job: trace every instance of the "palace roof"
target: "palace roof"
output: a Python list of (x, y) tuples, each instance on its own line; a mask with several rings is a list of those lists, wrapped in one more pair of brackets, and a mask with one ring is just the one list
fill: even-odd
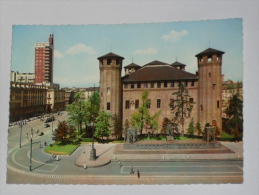
[(165, 63), (161, 64), (162, 63), (156, 63), (160, 61), (154, 61), (145, 65), (140, 69), (135, 72), (132, 73), (123, 77), (122, 78), (122, 82), (138, 82), (157, 81), (161, 81), (180, 80), (193, 80), (198, 79), (197, 75), (195, 74), (190, 73), (183, 70), (180, 70)]

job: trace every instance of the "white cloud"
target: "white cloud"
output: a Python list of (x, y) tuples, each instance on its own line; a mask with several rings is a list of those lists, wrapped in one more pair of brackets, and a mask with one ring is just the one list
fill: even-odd
[(56, 50), (54, 50), (54, 57), (59, 58), (63, 58), (65, 56), (63, 54)]
[(182, 37), (188, 35), (188, 31), (184, 30), (180, 32), (179, 32), (172, 30), (171, 30), (169, 34), (163, 35), (162, 38), (164, 41), (169, 41), (173, 43), (174, 43), (181, 40)]
[(134, 54), (144, 55), (155, 54), (157, 53), (157, 49), (153, 48), (147, 48), (149, 49), (142, 50), (138, 50), (134, 51)]
[(94, 49), (91, 47), (84, 45), (86, 44), (79, 43), (74, 46), (69, 48), (65, 53), (69, 55), (75, 55), (81, 53), (86, 53), (91, 55), (96, 53)]

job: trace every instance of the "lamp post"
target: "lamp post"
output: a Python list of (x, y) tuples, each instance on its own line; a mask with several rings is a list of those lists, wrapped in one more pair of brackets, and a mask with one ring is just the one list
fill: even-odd
[(21, 141), (22, 137), (21, 139), (22, 135), (22, 130), (23, 122), (21, 118), (20, 125), (20, 149), (21, 147)]
[[(96, 149), (94, 147), (94, 127), (93, 116), (91, 116), (92, 126), (92, 147), (90, 153), (90, 160), (96, 160)], [(93, 99), (91, 102), (91, 115), (93, 115), (93, 105), (92, 101), (94, 100), (95, 86), (94, 84), (94, 88)]]
[(53, 131), (53, 118), (54, 120), (53, 115), (53, 111), (52, 114), (52, 133)]
[(30, 139), (30, 157), (29, 166), (29, 171), (32, 171), (32, 147), (33, 133), (34, 132), (32, 128), (31, 127), (30, 134), (30, 138), (29, 137), (28, 135), (29, 133), (28, 131), (27, 136), (28, 139)]

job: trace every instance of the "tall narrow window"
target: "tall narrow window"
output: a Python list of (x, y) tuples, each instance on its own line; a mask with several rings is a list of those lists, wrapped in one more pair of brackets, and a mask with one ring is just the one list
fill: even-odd
[(111, 65), (111, 59), (107, 59), (107, 65)]
[(170, 87), (174, 87), (174, 81), (171, 81), (170, 86)]
[(194, 99), (193, 98), (189, 98), (189, 103), (193, 103), (194, 101)]
[(180, 86), (181, 82), (179, 80), (178, 83), (178, 88)]
[(139, 100), (135, 100), (135, 109), (138, 109), (139, 107)]
[(151, 86), (149, 87), (154, 88), (154, 82), (151, 82)]
[(192, 86), (194, 86), (195, 83), (194, 80), (192, 80), (191, 85)]
[(203, 106), (201, 104), (200, 106), (200, 110), (202, 113), (203, 109)]
[(164, 84), (164, 88), (167, 88), (167, 81), (165, 81)]
[(160, 108), (161, 106), (161, 99), (157, 99), (157, 108)]
[(125, 109), (129, 109), (130, 107), (130, 102), (131, 101), (127, 100), (125, 102)]
[(220, 106), (220, 103), (219, 105), (220, 101), (217, 101), (217, 108), (221, 107)]
[(188, 85), (188, 81), (185, 81), (185, 87), (189, 86)]
[(124, 86), (125, 89), (129, 88), (128, 87), (128, 83), (125, 83)]
[(157, 88), (161, 88), (161, 82), (157, 82)]
[(137, 83), (137, 88), (141, 88), (141, 83)]
[(131, 88), (134, 88), (134, 83), (131, 83)]
[(144, 88), (148, 88), (148, 83), (144, 83)]
[(116, 59), (116, 65), (119, 65), (120, 64), (120, 60), (118, 59)]
[(209, 77), (211, 77), (211, 73), (209, 71)]
[(212, 86), (213, 90), (215, 90), (216, 84), (213, 84)]
[(110, 102), (107, 102), (107, 110), (110, 110)]
[(110, 94), (110, 87), (107, 87), (107, 94)]

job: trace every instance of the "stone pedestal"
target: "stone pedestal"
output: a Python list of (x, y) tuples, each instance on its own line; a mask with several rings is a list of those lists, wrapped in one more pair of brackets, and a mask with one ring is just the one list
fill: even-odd
[(166, 136), (167, 143), (173, 143), (174, 139), (174, 137), (172, 136)]
[(96, 160), (96, 149), (94, 148), (92, 148), (90, 154), (90, 160)]

